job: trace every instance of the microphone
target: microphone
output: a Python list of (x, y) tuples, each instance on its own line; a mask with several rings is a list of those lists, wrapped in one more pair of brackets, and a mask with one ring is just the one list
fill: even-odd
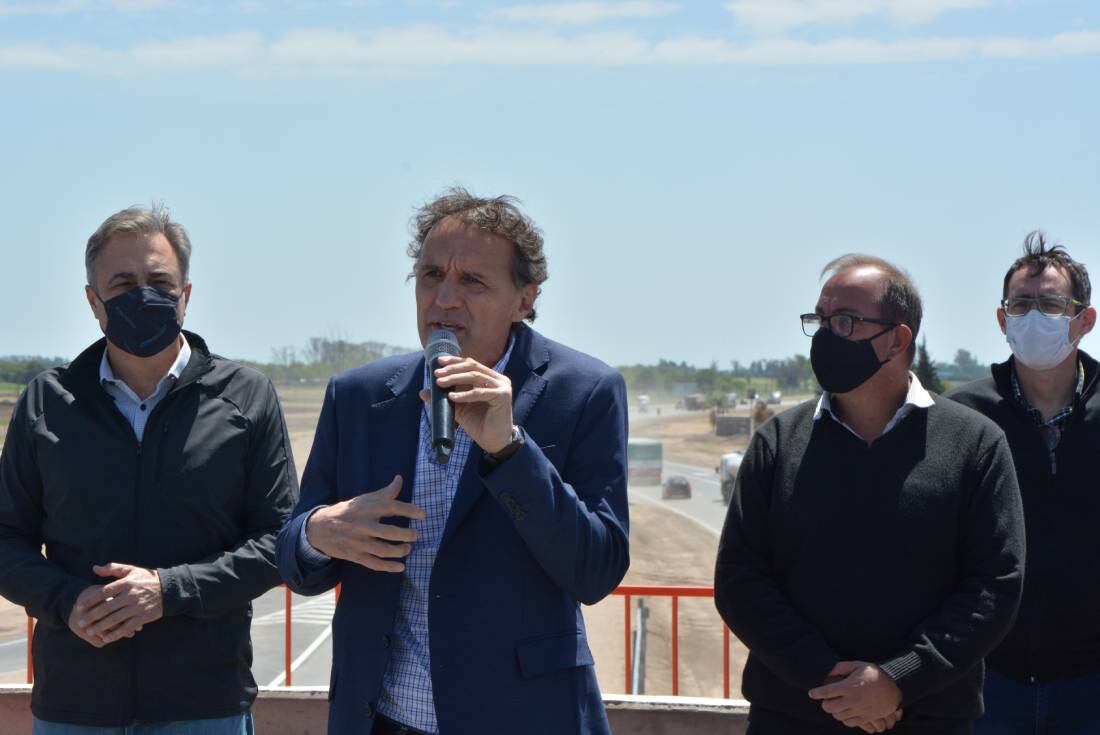
[(437, 464), (447, 464), (454, 445), (455, 425), (453, 404), (447, 398), (450, 389), (443, 389), (437, 383), (434, 373), (440, 366), (438, 360), (443, 355), (461, 356), (461, 351), (456, 336), (450, 330), (438, 329), (431, 333), (425, 348), (425, 359), (428, 367), (431, 390), (431, 418), (432, 446)]

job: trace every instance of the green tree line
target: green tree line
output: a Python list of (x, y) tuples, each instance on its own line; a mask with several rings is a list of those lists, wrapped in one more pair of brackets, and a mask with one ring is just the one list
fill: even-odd
[[(619, 368), (632, 392), (642, 393), (671, 394), (684, 391), (720, 395), (733, 392), (743, 396), (753, 389), (761, 392), (776, 389), (790, 392), (811, 391), (817, 388), (808, 358), (802, 354), (787, 358), (755, 360), (746, 365), (734, 360), (727, 369), (721, 369), (715, 361), (703, 368), (661, 358), (656, 365), (627, 365)], [(353, 342), (340, 338), (313, 337), (302, 347), (286, 346), (273, 349), (269, 362), (240, 361), (263, 372), (277, 383), (322, 382), (337, 372), (384, 357), (413, 350), (374, 341)], [(940, 381), (955, 383), (977, 379), (988, 374), (988, 365), (980, 364), (969, 351), (959, 348), (952, 363), (932, 362), (922, 341), (914, 368), (923, 382), (932, 373)], [(0, 356), (0, 383), (23, 385), (40, 372), (69, 362), (64, 358), (35, 356)]]

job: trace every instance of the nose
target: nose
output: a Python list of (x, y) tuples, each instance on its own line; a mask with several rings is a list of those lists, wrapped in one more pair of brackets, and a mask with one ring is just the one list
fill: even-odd
[(453, 275), (448, 275), (438, 286), (435, 299), (437, 306), (444, 309), (457, 308), (460, 304), (460, 294), (458, 282)]

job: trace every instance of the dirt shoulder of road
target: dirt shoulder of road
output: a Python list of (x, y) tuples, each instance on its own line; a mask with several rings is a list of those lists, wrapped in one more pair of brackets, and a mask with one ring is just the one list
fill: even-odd
[[(631, 503), (631, 567), (623, 583), (634, 584), (712, 586), (718, 537), (706, 528), (657, 504), (638, 500)], [(679, 694), (686, 696), (723, 697), (722, 657), (722, 623), (711, 598), (684, 599), (679, 602)], [(624, 661), (625, 638), (624, 598), (615, 595), (584, 611), (602, 692), (626, 692)], [(649, 614), (647, 621), (647, 644), (644, 694), (672, 694), (672, 655), (671, 600), (667, 598), (645, 599)], [(748, 650), (731, 635), (730, 650), (731, 697), (740, 698), (740, 678)], [(638, 619), (635, 601), (631, 618)]]

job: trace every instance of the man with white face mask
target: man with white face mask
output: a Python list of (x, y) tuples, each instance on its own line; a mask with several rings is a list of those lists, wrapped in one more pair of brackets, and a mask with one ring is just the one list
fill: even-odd
[(989, 657), (985, 688), (986, 715), (976, 724), (975, 735), (993, 735), (1044, 732), (1052, 735), (1100, 732), (1100, 711), (1093, 702), (1100, 687), (1100, 498), (1094, 457), (1100, 440), (1100, 397), (1096, 391), (1099, 363), (1078, 349), (1078, 341), (1094, 327), (1097, 312), (1090, 304), (1091, 288), (1087, 269), (1060, 246), (1049, 246), (1041, 232), (1033, 232), (1025, 239), (1024, 254), (1008, 269), (997, 319), (1013, 353), (1007, 362), (992, 365), (992, 375), (951, 392), (948, 396), (981, 412), (999, 424), (1008, 437), (1024, 505), (1028, 549), (1023, 600), (1012, 631)]

